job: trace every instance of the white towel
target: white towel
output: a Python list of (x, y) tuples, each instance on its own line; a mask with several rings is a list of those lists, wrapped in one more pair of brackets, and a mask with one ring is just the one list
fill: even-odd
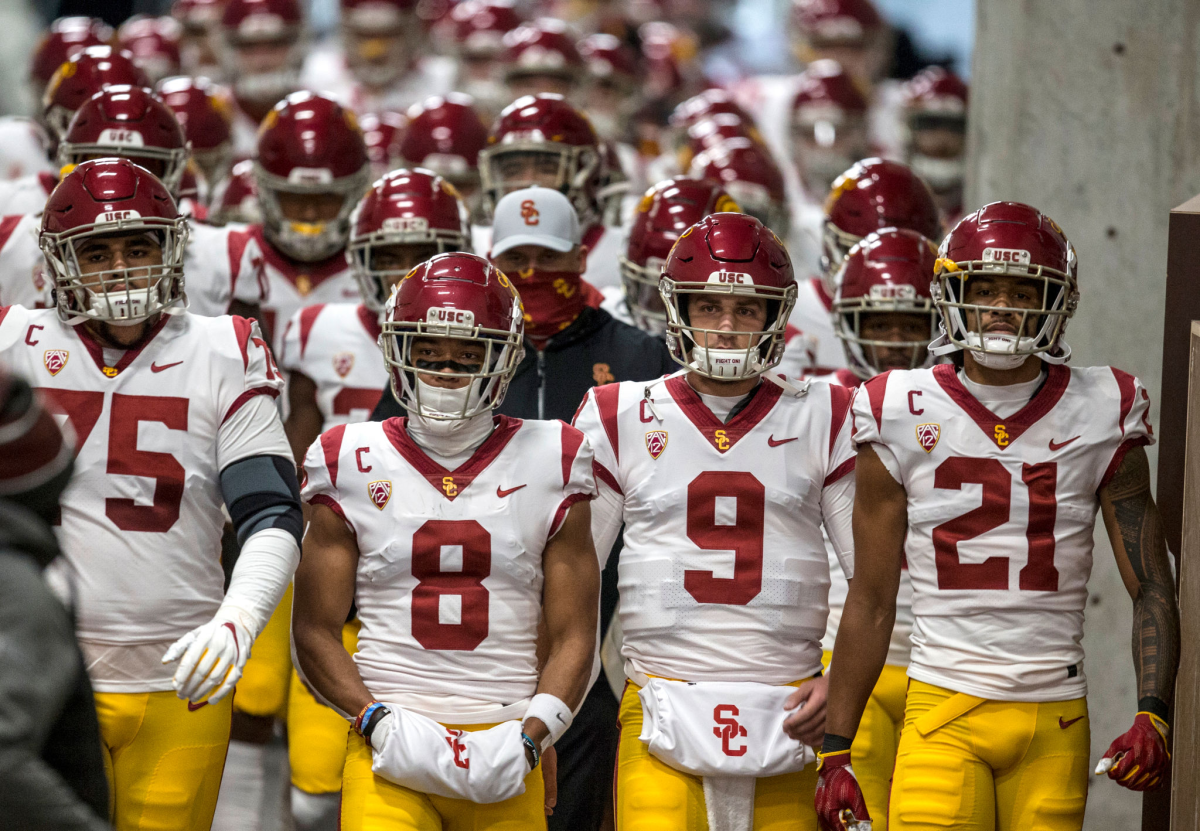
[(753, 825), (756, 778), (740, 776), (705, 776), (703, 780), (703, 785), (709, 831), (751, 831)]

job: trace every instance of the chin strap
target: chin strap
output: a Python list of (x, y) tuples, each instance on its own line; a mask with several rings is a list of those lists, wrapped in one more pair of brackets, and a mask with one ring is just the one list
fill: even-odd
[(797, 398), (806, 395), (811, 384), (811, 380), (805, 380), (799, 386), (795, 386), (788, 381), (786, 377), (774, 371), (767, 371), (762, 374), (762, 378), (780, 387), (784, 392)]

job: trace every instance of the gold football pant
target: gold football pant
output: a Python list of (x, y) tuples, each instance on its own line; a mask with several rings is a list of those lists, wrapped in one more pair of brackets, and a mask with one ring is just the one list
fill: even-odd
[(289, 584), (276, 609), (255, 641), (236, 687), (237, 691), (235, 709), (250, 716), (283, 718), (286, 714), (292, 662), (290, 652), (290, 623), (292, 603), (292, 588)]
[[(615, 815), (617, 831), (707, 831), (708, 825), (702, 778), (675, 770), (651, 755), (639, 738), (642, 729), (643, 715), (637, 686), (631, 682), (626, 685), (619, 712), (620, 735), (615, 782)], [(817, 775), (815, 762), (801, 772), (757, 779), (755, 793), (753, 831), (817, 831), (814, 797)]]
[[(896, 753), (904, 721), (906, 690), (908, 681), (905, 667), (885, 665), (868, 701), (852, 745), (853, 768), (872, 818), (874, 831), (887, 831), (888, 804)], [(825, 652), (824, 663), (828, 669), (831, 653)]]
[(1086, 800), (1090, 745), (1090, 729), (1085, 698), (1052, 702), (1030, 703), (986, 700), (912, 680), (909, 687), (905, 720), (894, 771), (889, 820), (891, 831), (1060, 831), (1077, 831), (1082, 827)]
[(232, 710), (232, 695), (215, 704), (206, 704), (194, 709), (170, 690), (150, 693), (94, 693), (111, 795), (111, 821), (116, 831), (208, 831), (212, 823), (228, 745)]
[[(293, 669), (288, 700), (287, 718), (289, 741), (288, 750), (292, 785), (309, 794), (338, 793), (342, 787), (342, 774), (346, 759), (347, 737), (351, 723), (333, 710), (317, 701)], [(362, 624), (355, 620), (344, 625), (342, 635), (344, 648), (352, 655), (357, 651), (357, 634)]]
[[(340, 831), (528, 831), (546, 828), (544, 805), (545, 795), (543, 773), (540, 767), (527, 774), (524, 794), (497, 803), (483, 804), (420, 793), (397, 785), (375, 775), (372, 770), (372, 753), (358, 734), (351, 732), (346, 743), (346, 758), (342, 784)], [(446, 725), (456, 729), (476, 732), (496, 725)]]

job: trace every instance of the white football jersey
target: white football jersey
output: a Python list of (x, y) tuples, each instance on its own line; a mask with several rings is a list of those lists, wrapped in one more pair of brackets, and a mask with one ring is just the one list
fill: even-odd
[(798, 281), (797, 299), (788, 323), (800, 331), (801, 336), (788, 339), (783, 358), (778, 368), (780, 372), (790, 378), (802, 376), (813, 373), (824, 374), (847, 366), (843, 346), (834, 329), (832, 318), (832, 299), (828, 295), (819, 277)]
[(160, 659), (169, 644), (210, 619), (222, 600), (224, 579), (220, 542), (224, 524), (219, 472), (238, 459), (266, 453), (292, 459), (273, 402), (283, 384), (256, 323), (239, 317), (202, 317), (190, 314), (164, 315), (141, 347), (128, 350), (103, 349), (83, 327), (63, 325), (54, 310), (28, 310), (18, 306), (0, 309), (0, 360), (44, 393), (50, 407), (72, 425), (77, 444), (74, 478), (62, 498), (58, 538), (65, 555), (47, 573), (70, 586), (77, 613), (77, 633), (88, 659), (110, 647), (154, 647), (146, 661), (133, 661), (142, 671), (121, 671), (110, 654), (91, 678), (98, 690), (130, 692), (169, 689), (174, 666), (162, 666)]
[(627, 247), (625, 230), (618, 227), (609, 227), (598, 224), (593, 226), (584, 235), (582, 243), (588, 247), (587, 268), (581, 277), (598, 289), (621, 286), (621, 278), (619, 268), (619, 259), (625, 252)]
[(301, 73), (301, 87), (331, 95), (344, 106), (357, 113), (402, 112), (432, 96), (444, 95), (452, 89), (455, 63), (438, 56), (423, 57), (391, 85), (381, 93), (374, 92), (359, 82), (347, 64), (341, 44), (332, 44), (314, 46), (309, 52)]
[(323, 431), (340, 424), (368, 421), (389, 379), (379, 342), (380, 326), (377, 316), (362, 304), (335, 303), (309, 306), (296, 313), (287, 325), (279, 364), (289, 372), (299, 372), (313, 380), (317, 387), (316, 402), (323, 419)]
[(59, 180), (54, 173), (42, 171), (26, 175), (7, 181), (0, 181), (0, 214), (6, 215), (25, 214), (39, 214), (44, 210), (47, 199)]
[[(188, 311), (201, 316), (210, 317), (227, 314), (234, 299), (257, 305), (261, 294), (257, 273), (253, 268), (242, 268), (242, 264), (253, 260), (258, 245), (243, 225), (230, 225), (219, 228), (192, 220), (189, 224), (189, 236), (183, 263), (184, 286), (188, 301)], [(46, 265), (38, 240), (42, 217), (39, 213), (4, 217), (0, 222), (0, 303), (7, 305), (19, 304), (31, 308), (52, 308), (53, 275)]]
[(429, 458), (407, 434), (404, 419), (342, 425), (325, 432), (307, 451), (302, 478), (304, 501), (332, 508), (354, 531), (359, 549), (355, 603), (361, 624), (355, 661), (363, 681), (375, 697), (423, 712), (453, 715), (454, 700), (468, 699), (509, 706), (533, 696), (538, 681), (536, 642), (541, 609), (543, 550), (575, 502), (593, 498), (592, 451), (583, 433), (559, 421), (524, 421), (497, 415), (494, 432), (465, 463), (451, 472)]
[[(586, 396), (574, 421), (593, 443), (597, 478), (620, 495), (625, 531), (619, 566), (619, 612), (627, 670), (686, 681), (750, 681), (783, 685), (819, 671), (830, 578), (822, 534), (822, 491), (853, 470), (855, 456), (850, 437), (850, 389), (815, 383), (798, 397), (765, 380), (742, 410), (726, 423), (715, 417), (680, 372), (656, 383), (626, 382), (593, 388)], [(853, 573), (852, 555), (847, 549), (845, 567)]]
[(261, 224), (246, 226), (255, 244), (246, 248), (242, 268), (252, 270), (260, 279), (262, 317), (271, 337), (273, 352), (282, 354), (284, 334), (288, 321), (302, 308), (320, 303), (357, 303), (361, 301), (361, 295), (343, 250), (325, 260), (313, 263), (300, 262), (290, 259), (267, 241)]
[(908, 532), (904, 550), (915, 593), (910, 677), (964, 693), (997, 700), (1042, 701), (1073, 699), (1087, 694), (1081, 642), (1099, 492), (1130, 447), (1151, 443), (1148, 395), (1137, 378), (1110, 367), (1071, 368), (1049, 365), (1045, 382), (1025, 407), (1007, 418), (997, 417), (968, 392), (951, 364), (934, 368), (886, 373), (865, 383), (854, 401), (855, 441), (882, 444), (895, 458), (908, 501)]

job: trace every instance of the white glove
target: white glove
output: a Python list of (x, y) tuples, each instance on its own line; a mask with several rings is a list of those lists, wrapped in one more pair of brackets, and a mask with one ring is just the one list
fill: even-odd
[(254, 635), (243, 614), (234, 607), (222, 606), (210, 621), (196, 628), (178, 640), (167, 651), (161, 660), (165, 664), (180, 659), (180, 665), (173, 677), (173, 686), (179, 697), (194, 703), (216, 703), (232, 690), (240, 678), (249, 654)]
[(525, 793), (524, 779), (530, 770), (519, 721), (508, 721), (487, 730), (470, 732), (449, 730), (432, 720), (389, 704), (391, 712), (378, 722), (371, 734), (374, 773), (391, 782), (421, 793), (466, 800), (479, 804), (500, 802)]

